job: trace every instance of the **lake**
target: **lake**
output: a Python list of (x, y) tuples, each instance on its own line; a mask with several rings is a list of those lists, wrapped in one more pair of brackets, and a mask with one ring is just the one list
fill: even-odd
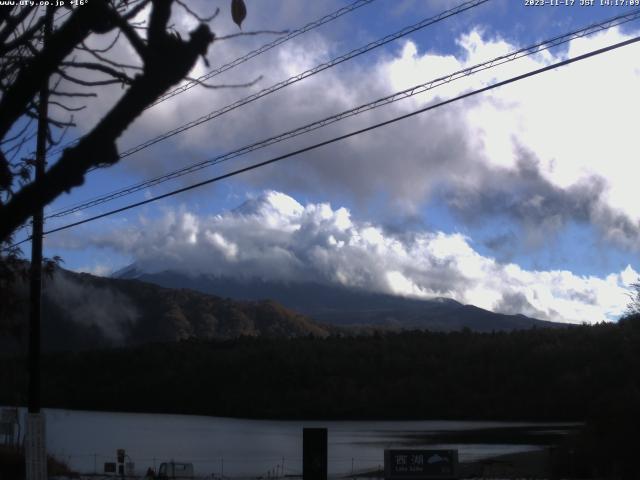
[(180, 415), (95, 412), (54, 409), (44, 409), (47, 420), (47, 448), (50, 453), (67, 462), (73, 469), (84, 473), (103, 472), (104, 462), (114, 462), (117, 448), (125, 449), (130, 461), (134, 462), (136, 472), (143, 473), (150, 466), (158, 467), (162, 461), (192, 462), (198, 476), (265, 477), (300, 474), (302, 470), (302, 427), (328, 427), (328, 442), (329, 474), (333, 476), (374, 469), (383, 465), (384, 448), (458, 448), (461, 462), (503, 454), (545, 448), (530, 434), (531, 442), (504, 443), (458, 442), (433, 442), (434, 433), (450, 432), (462, 434), (473, 430), (521, 428), (525, 434), (528, 428), (535, 428), (537, 433), (564, 430), (569, 424), (465, 421), (300, 421), (256, 420)]

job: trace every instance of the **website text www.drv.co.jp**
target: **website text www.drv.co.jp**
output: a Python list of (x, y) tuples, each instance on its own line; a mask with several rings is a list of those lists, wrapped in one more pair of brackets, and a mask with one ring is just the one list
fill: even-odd
[(88, 0), (0, 0), (0, 6), (26, 6), (30, 7), (41, 6), (56, 6), (54, 7), (72, 6), (74, 7), (88, 4)]

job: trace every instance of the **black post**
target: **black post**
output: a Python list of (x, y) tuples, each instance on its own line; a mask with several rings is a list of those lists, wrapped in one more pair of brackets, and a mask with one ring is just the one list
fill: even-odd
[[(40, 361), (41, 339), (41, 289), (42, 267), (42, 243), (43, 221), (43, 212), (40, 208), (33, 216), (33, 224), (31, 258), (30, 283), (29, 332), (29, 353), (28, 368), (29, 372), (28, 395), (28, 413), (39, 413), (41, 404), (40, 397)], [(36, 178), (38, 178), (42, 157), (38, 154), (36, 160)], [(37, 137), (40, 138), (40, 130)]]
[(327, 480), (327, 470), (328, 457), (327, 453), (328, 439), (327, 428), (303, 428), (303, 480)]
[[(39, 413), (41, 404), (40, 391), (40, 361), (41, 339), (41, 300), (42, 278), (42, 258), (43, 208), (41, 207), (33, 214), (33, 223), (30, 278), (29, 341), (29, 360), (28, 409), (29, 413)], [(49, 78), (44, 78), (39, 95), (38, 126), (35, 165), (35, 183), (39, 182), (44, 177), (46, 162), (46, 149), (48, 122)], [(52, 7), (46, 7), (43, 42), (45, 46), (52, 29), (53, 11)]]
[[(41, 406), (40, 383), (41, 318), (42, 260), (43, 209), (39, 206), (33, 216), (32, 248), (31, 257), (30, 280), (29, 335), (29, 349), (28, 368), (29, 372), (28, 395), (28, 412), (26, 421), (25, 458), (26, 480), (46, 480), (47, 476), (46, 437), (45, 420), (40, 411)], [(45, 171), (48, 122), (49, 81), (48, 77), (43, 79), (39, 95), (38, 126), (35, 165), (35, 180), (36, 184), (40, 183)], [(43, 50), (46, 50), (47, 42), (52, 30), (54, 7), (46, 6), (43, 39)]]

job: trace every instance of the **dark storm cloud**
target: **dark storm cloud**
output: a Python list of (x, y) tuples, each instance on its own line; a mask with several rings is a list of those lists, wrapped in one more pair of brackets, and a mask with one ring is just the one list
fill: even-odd
[(524, 293), (520, 292), (509, 292), (503, 294), (502, 298), (496, 306), (496, 310), (506, 314), (516, 315), (521, 314), (535, 318), (547, 320), (551, 320), (554, 318), (558, 318), (558, 313), (554, 311), (549, 312), (545, 312), (534, 307), (527, 299)]
[[(553, 184), (541, 173), (538, 161), (532, 153), (521, 151), (515, 169), (484, 169), (482, 177), (477, 186), (471, 186), (461, 183), (454, 184), (447, 192), (446, 200), (450, 208), (468, 223), (476, 224), (486, 219), (497, 216), (504, 216), (524, 227), (527, 241), (538, 246), (559, 232), (571, 222), (596, 226), (603, 238), (615, 241), (624, 246), (638, 249), (640, 237), (640, 223), (635, 223), (622, 213), (618, 212), (607, 206), (605, 196), (608, 185), (604, 179), (596, 176), (585, 178), (566, 188), (561, 188)], [(498, 236), (490, 247), (498, 249), (500, 243), (510, 238)], [(509, 247), (510, 242), (505, 242), (503, 246)]]

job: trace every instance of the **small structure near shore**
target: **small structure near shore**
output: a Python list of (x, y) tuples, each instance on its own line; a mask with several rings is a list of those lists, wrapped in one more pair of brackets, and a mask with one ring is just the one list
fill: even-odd
[(412, 480), (445, 479), (452, 480), (458, 478), (458, 450), (421, 450), (413, 449), (393, 450), (389, 449), (384, 451), (384, 464), (385, 480)]

